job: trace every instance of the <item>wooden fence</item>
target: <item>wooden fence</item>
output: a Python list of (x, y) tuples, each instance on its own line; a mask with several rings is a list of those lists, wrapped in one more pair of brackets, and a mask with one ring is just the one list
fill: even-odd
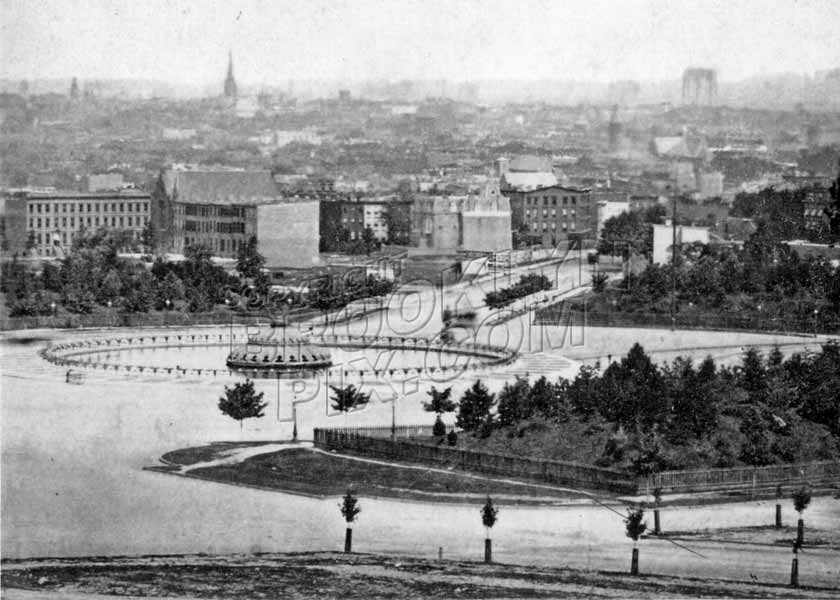
[[(379, 428), (375, 431), (360, 429), (316, 429), (314, 433), (315, 445), (319, 448), (406, 462), (437, 466), (556, 485), (573, 486), (580, 488), (634, 494), (638, 492), (638, 483), (633, 477), (621, 471), (567, 462), (542, 460), (483, 452), (465, 450), (443, 444), (426, 443), (390, 437), (390, 428)], [(409, 427), (400, 429), (413, 431), (424, 428)]]
[(675, 493), (717, 491), (750, 491), (771, 488), (781, 485), (787, 487), (806, 485), (817, 486), (840, 487), (840, 461), (819, 461), (821, 462), (797, 463), (759, 467), (744, 467), (675, 471), (666, 471), (649, 477), (645, 486), (649, 491), (659, 486), (664, 493)]
[(782, 485), (787, 494), (792, 487), (804, 485), (840, 488), (840, 461), (826, 461), (756, 467), (744, 467), (675, 471), (665, 471), (646, 478), (637, 478), (632, 474), (621, 470), (602, 468), (571, 462), (544, 460), (485, 452), (470, 451), (444, 445), (415, 440), (410, 438), (431, 435), (431, 426), (420, 425), (416, 426), (314, 429), (315, 445), (320, 448), (398, 461), (459, 469), (466, 471), (592, 490), (601, 490), (628, 495), (649, 495), (659, 486), (664, 494), (710, 492), (766, 492)]

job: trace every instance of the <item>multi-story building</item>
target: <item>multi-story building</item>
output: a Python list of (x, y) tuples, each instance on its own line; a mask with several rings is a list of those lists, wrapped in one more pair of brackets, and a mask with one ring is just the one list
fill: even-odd
[(86, 192), (22, 189), (6, 191), (5, 198), (4, 239), (9, 252), (35, 251), (39, 256), (63, 256), (72, 246), (74, 239), (83, 232), (89, 232), (101, 229), (127, 232), (131, 239), (140, 244), (143, 230), (150, 221), (152, 208), (150, 194), (134, 189), (126, 189), (110, 192)]
[[(408, 232), (411, 206), (411, 201), (401, 199), (394, 195), (371, 197), (353, 197), (347, 196), (321, 200), (320, 209), (320, 229), (323, 237), (321, 247), (322, 251), (332, 251), (337, 249), (341, 241), (353, 242), (363, 239), (364, 231), (369, 228), (373, 234), (374, 239), (381, 242), (387, 241), (392, 232), (398, 239), (400, 231)], [(396, 232), (389, 231), (392, 224), (396, 227)]]
[(594, 237), (597, 226), (597, 211), (593, 203), (589, 189), (558, 186), (551, 186), (518, 193), (511, 199), (512, 225), (530, 239), (540, 244), (553, 246), (561, 242), (580, 235)]
[(152, 195), (155, 217), (154, 224), (160, 249), (181, 254), (189, 245), (204, 245), (216, 256), (233, 258), (252, 236), (257, 236), (258, 251), (266, 258), (266, 266), (307, 267), (318, 264), (318, 241), (319, 237), (318, 200), (307, 196), (281, 194), (269, 171), (191, 170), (164, 170), (159, 177)]
[(422, 196), (415, 198), (412, 210), (412, 245), (436, 253), (454, 253), (458, 251), (481, 252), (499, 252), (511, 249), (511, 212), (509, 200), (502, 195), (497, 184), (487, 184), (479, 194), (463, 196)]

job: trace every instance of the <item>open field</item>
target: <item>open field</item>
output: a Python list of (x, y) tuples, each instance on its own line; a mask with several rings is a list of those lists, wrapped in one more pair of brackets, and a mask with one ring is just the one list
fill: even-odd
[(835, 598), (840, 588), (790, 587), (778, 585), (641, 574), (638, 578), (616, 572), (530, 567), (501, 564), (424, 560), (388, 555), (316, 553), (312, 554), (273, 554), (214, 556), (174, 556), (57, 560), (49, 559), (4, 564), (2, 575), (3, 595), (11, 600), (47, 599), (82, 600), (90, 594), (126, 597), (153, 596), (175, 598), (348, 598), (686, 598)]
[[(364, 496), (402, 498), (432, 501), (482, 503), (488, 494), (501, 503), (535, 503), (548, 504), (562, 500), (581, 499), (586, 496), (567, 490), (545, 486), (520, 485), (467, 474), (423, 467), (403, 467), (330, 455), (321, 451), (299, 448), (293, 448), (251, 457), (237, 463), (193, 468), (185, 472), (190, 476), (214, 481), (317, 496), (338, 496), (351, 489)], [(174, 452), (167, 455), (170, 462)]]

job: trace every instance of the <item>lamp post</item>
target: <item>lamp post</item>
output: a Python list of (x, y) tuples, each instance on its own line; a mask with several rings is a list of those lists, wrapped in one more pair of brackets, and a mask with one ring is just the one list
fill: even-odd
[(112, 301), (108, 300), (107, 304), (108, 308), (108, 320), (109, 326), (113, 326), (113, 314), (111, 309), (112, 307)]
[(818, 320), (819, 310), (815, 308), (813, 312), (814, 316), (814, 337), (818, 336), (817, 335), (818, 325)]
[[(53, 300), (50, 305), (51, 306), (52, 316), (55, 317), (56, 315), (56, 304)], [(109, 304), (110, 306), (110, 301)]]

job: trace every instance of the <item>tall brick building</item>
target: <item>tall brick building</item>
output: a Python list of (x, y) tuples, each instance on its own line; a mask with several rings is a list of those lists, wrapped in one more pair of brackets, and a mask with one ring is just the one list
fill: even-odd
[(155, 218), (154, 224), (160, 250), (182, 254), (187, 245), (204, 244), (214, 255), (233, 258), (251, 236), (257, 236), (259, 252), (265, 256), (267, 266), (309, 267), (318, 263), (318, 241), (319, 235), (318, 202), (316, 198), (282, 195), (270, 173), (265, 171), (201, 170), (166, 170), (161, 173), (152, 194)]

